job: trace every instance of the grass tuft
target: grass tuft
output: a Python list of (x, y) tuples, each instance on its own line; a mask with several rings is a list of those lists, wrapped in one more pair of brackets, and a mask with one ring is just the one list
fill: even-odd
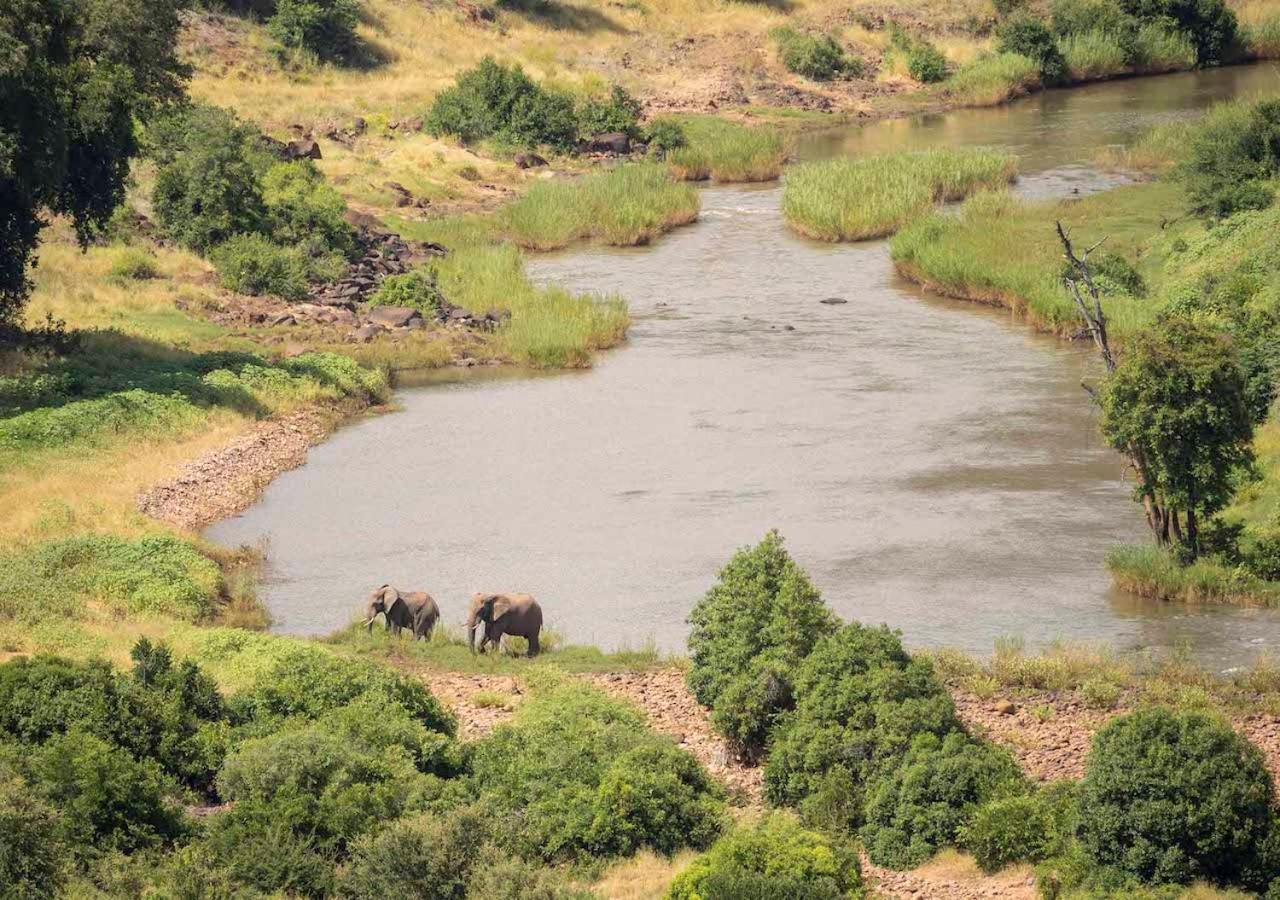
[(1042, 85), (1037, 62), (1019, 54), (1009, 53), (982, 55), (961, 68), (946, 82), (945, 91), (958, 105), (976, 107), (998, 105), (1036, 90)]
[(1209, 559), (1200, 559), (1189, 565), (1180, 565), (1165, 552), (1151, 545), (1120, 545), (1108, 551), (1106, 563), (1117, 587), (1148, 599), (1197, 603), (1226, 603), (1244, 606), (1280, 606), (1280, 584), (1261, 580), (1239, 567), (1231, 567)]
[(683, 120), (687, 145), (671, 152), (667, 158), (667, 164), (674, 177), (687, 181), (713, 180), (729, 183), (741, 183), (771, 181), (780, 177), (787, 154), (787, 144), (781, 132), (769, 126), (749, 127), (709, 116)]
[(782, 203), (784, 217), (792, 228), (809, 237), (830, 241), (856, 241), (886, 236), (893, 233), (939, 201), (958, 200), (979, 189), (1007, 184), (1016, 174), (1016, 158), (1002, 152), (985, 149), (938, 149), (915, 153), (901, 153), (809, 163), (793, 167), (786, 176)]

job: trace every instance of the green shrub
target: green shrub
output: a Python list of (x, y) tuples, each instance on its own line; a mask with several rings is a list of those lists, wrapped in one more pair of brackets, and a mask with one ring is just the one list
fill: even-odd
[(814, 35), (801, 32), (787, 26), (772, 29), (770, 35), (778, 48), (783, 64), (789, 71), (811, 80), (828, 81), (841, 76), (861, 76), (863, 69), (862, 60), (848, 54), (840, 44), (830, 35)]
[(252, 295), (269, 294), (288, 300), (301, 300), (308, 296), (308, 261), (304, 252), (296, 246), (281, 246), (262, 234), (248, 233), (234, 236), (211, 250), (210, 257), (217, 268), (222, 286), (238, 293)]
[(261, 231), (266, 227), (267, 211), (262, 197), (261, 174), (266, 162), (265, 154), (256, 148), (258, 132), (254, 126), (239, 122), (231, 113), (213, 106), (197, 105), (177, 111), (153, 124), (147, 131), (147, 146), (157, 168), (152, 196), (158, 227), (166, 237), (202, 253), (238, 234)]
[(336, 895), (344, 900), (450, 900), (466, 896), (467, 881), (490, 829), (488, 821), (474, 809), (464, 808), (441, 816), (425, 815), (397, 820), (357, 840), (352, 846), (350, 859), (338, 874)]
[(268, 230), (276, 242), (286, 246), (302, 248), (310, 259), (323, 261), (312, 266), (323, 266), (325, 258), (335, 254), (340, 257), (337, 263), (356, 257), (358, 251), (354, 229), (345, 221), (346, 203), (308, 159), (274, 164), (266, 170), (262, 178), (263, 198), (267, 210)]
[(1198, 879), (1262, 889), (1267, 883), (1263, 873), (1280, 861), (1264, 857), (1272, 839), (1276, 813), (1272, 785), (1258, 749), (1210, 714), (1149, 708), (1113, 720), (1095, 735), (1081, 788), (1078, 835), (1087, 857), (1097, 866), (1114, 868), (1147, 882), (1186, 883)]
[(585, 138), (607, 133), (623, 133), (636, 140), (640, 135), (638, 124), (642, 106), (624, 87), (614, 84), (606, 98), (589, 97), (578, 106), (576, 113), (579, 137)]
[(1020, 54), (1012, 53), (982, 54), (963, 66), (948, 81), (948, 93), (963, 104), (971, 106), (986, 106), (1000, 104), (1027, 93), (1040, 86), (1042, 82), (1037, 62)]
[(29, 785), (11, 773), (5, 773), (0, 766), (0, 835), (4, 836), (0, 843), (0, 891), (4, 896), (29, 900), (51, 900), (59, 894), (66, 877), (66, 849), (58, 842), (63, 830), (61, 818), (55, 809), (34, 794)]
[(714, 720), (747, 756), (759, 755), (774, 718), (790, 706), (791, 692), (787, 682), (789, 672), (807, 655), (819, 638), (835, 629), (835, 619), (805, 574), (790, 557), (779, 534), (772, 530), (755, 548), (741, 548), (719, 574), (718, 581), (696, 605), (687, 618), (692, 627), (688, 643), (692, 663), (687, 682), (700, 703), (712, 707)]
[(467, 886), (467, 896), (487, 900), (607, 900), (592, 891), (574, 886), (560, 869), (535, 867), (518, 858), (512, 858), (505, 850), (492, 846), (483, 849), (472, 870)]
[(1197, 64), (1203, 66), (1215, 64), (1224, 60), (1236, 43), (1238, 34), (1238, 24), (1234, 12), (1221, 0), (1122, 0), (1121, 8), (1143, 21), (1168, 20), (1194, 42)]
[(1269, 180), (1280, 170), (1280, 101), (1264, 101), (1255, 103), (1239, 102), (1222, 104), (1212, 108), (1191, 132), (1184, 158), (1175, 171), (1186, 187), (1193, 210), (1199, 213), (1223, 217), (1243, 208), (1263, 208), (1271, 203), (1271, 190), (1254, 182)]
[(564, 151), (572, 147), (579, 132), (571, 98), (560, 92), (544, 90), (524, 74), (519, 66), (505, 67), (490, 57), (486, 57), (474, 68), (459, 75), (455, 83), (437, 96), (425, 120), (425, 130), (434, 136), (454, 135), (466, 143), (491, 137), (518, 146), (548, 145)]
[(776, 804), (798, 805), (808, 797), (830, 789), (831, 772), (842, 770), (849, 775), (849, 806), (854, 824), (861, 820), (861, 799), (869, 783), (882, 770), (896, 766), (916, 734), (944, 735), (957, 727), (952, 701), (926, 658), (912, 658), (902, 646), (899, 636), (886, 627), (870, 628), (853, 623), (822, 639), (800, 666), (793, 681), (797, 707), (785, 716), (775, 730), (765, 770), (765, 795)]
[(556, 688), (521, 704), (510, 724), (499, 728), (473, 748), (472, 773), (501, 820), (509, 824), (511, 845), (524, 857), (549, 862), (627, 853), (646, 846), (668, 854), (686, 846), (705, 847), (722, 828), (723, 808), (718, 789), (692, 757), (646, 730), (639, 711), (583, 685)]
[(1018, 54), (1037, 62), (1042, 80), (1047, 84), (1059, 84), (1066, 78), (1066, 66), (1053, 35), (1044, 23), (1030, 14), (1023, 13), (1015, 16), (1002, 23), (997, 30), (997, 48), (1000, 53)]
[(1246, 568), (1256, 577), (1272, 581), (1280, 581), (1280, 526), (1249, 528), (1242, 541), (1241, 560)]
[(978, 808), (989, 801), (1027, 791), (1020, 769), (1007, 751), (958, 731), (943, 738), (927, 733), (918, 735), (900, 765), (883, 773), (869, 791), (866, 807), (866, 823), (860, 832), (869, 857), (877, 864), (897, 869), (910, 869), (924, 862), (940, 849), (955, 842)]
[(1146, 297), (1147, 287), (1144, 278), (1124, 256), (1115, 252), (1107, 252), (1090, 261), (1092, 272), (1096, 279), (1104, 279), (1098, 286), (1105, 292), (1116, 293), (1115, 288), (1134, 297)]
[(210, 820), (205, 843), (215, 867), (228, 873), (236, 886), (233, 897), (253, 891), (275, 895), (311, 897), (327, 897), (332, 895), (337, 853), (321, 839), (294, 831), (288, 823), (273, 820), (269, 809), (260, 804), (247, 804)]
[(804, 829), (790, 815), (774, 812), (753, 826), (736, 828), (714, 844), (708, 852), (698, 858), (673, 881), (665, 896), (667, 900), (837, 900), (862, 897), (862, 882), (856, 851), (840, 838)]
[(647, 126), (645, 133), (645, 137), (651, 153), (655, 153), (663, 156), (686, 145), (687, 139), (683, 128), (678, 121), (671, 119), (656, 119)]
[(138, 760), (126, 750), (85, 732), (72, 731), (52, 737), (31, 755), (29, 776), (37, 794), (61, 812), (60, 840), (77, 856), (84, 857), (111, 850), (131, 852), (169, 842), (184, 834), (181, 811), (169, 799), (175, 788), (152, 759)]
[(1115, 35), (1131, 34), (1136, 31), (1138, 23), (1136, 16), (1124, 10), (1120, 4), (1106, 0), (1054, 0), (1051, 9), (1051, 26), (1053, 33), (1059, 37), (1092, 33)]
[(275, 11), (266, 25), (272, 37), (287, 49), (307, 51), (324, 61), (350, 62), (357, 47), (355, 28), (359, 20), (359, 0), (277, 0)]
[(993, 6), (998, 16), (1005, 18), (1015, 13), (1024, 8), (1026, 4), (1026, 0), (993, 0)]
[(912, 78), (922, 83), (934, 83), (943, 81), (947, 76), (946, 60), (942, 53), (932, 44), (925, 41), (917, 41), (907, 53), (907, 65), (908, 71)]
[(962, 845), (973, 854), (980, 868), (988, 874), (1019, 862), (1037, 862), (1064, 851), (1074, 831), (1077, 784), (1063, 780), (1026, 795), (1003, 797), (987, 802), (974, 812), (971, 820), (961, 833)]
[(118, 280), (145, 280), (157, 277), (158, 273), (155, 255), (147, 250), (135, 247), (126, 247), (119, 252), (113, 261), (109, 271), (109, 277)]
[(388, 276), (368, 301), (371, 307), (383, 306), (404, 307), (416, 309), (428, 318), (435, 317), (441, 309), (445, 299), (439, 287), (435, 271), (429, 268), (420, 268), (408, 273)]

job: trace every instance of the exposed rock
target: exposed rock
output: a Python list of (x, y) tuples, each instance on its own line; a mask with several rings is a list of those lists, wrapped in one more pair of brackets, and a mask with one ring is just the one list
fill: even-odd
[(366, 322), (388, 327), (406, 327), (413, 319), (421, 319), (421, 315), (418, 310), (407, 307), (381, 306), (371, 309), (366, 315)]
[(820, 303), (828, 305), (842, 305), (848, 302), (846, 299), (838, 297), (828, 297), (830, 298), (825, 298), (819, 301)]
[(322, 158), (320, 147), (317, 142), (311, 139), (291, 140), (286, 146), (286, 155), (290, 160), (307, 159), (318, 160)]
[(1011, 716), (1015, 714), (1017, 710), (1016, 704), (1007, 701), (996, 704), (995, 711), (999, 714), (1005, 716)]
[(424, 124), (423, 119), (419, 117), (410, 117), (391, 122), (388, 126), (390, 130), (410, 133), (414, 133), (422, 131)]
[(357, 116), (354, 119), (352, 124), (351, 131), (358, 135), (366, 132), (367, 126), (366, 120), (362, 117)]
[(371, 341), (380, 334), (384, 333), (386, 329), (375, 323), (367, 323), (354, 331), (351, 336), (356, 341), (362, 343), (367, 343)]
[(277, 326), (292, 325), (296, 323), (294, 316), (288, 312), (281, 312), (271, 317), (267, 322), (268, 325), (273, 327)]
[(536, 153), (528, 152), (522, 152), (516, 154), (514, 158), (515, 165), (520, 169), (526, 169), (545, 166), (547, 165), (547, 161)]
[(630, 138), (624, 133), (618, 132), (600, 134), (592, 137), (588, 143), (588, 150), (592, 152), (607, 153), (622, 155), (630, 153)]
[(413, 205), (414, 201), (412, 193), (405, 187), (398, 182), (388, 181), (383, 185), (395, 195), (395, 203), (397, 207), (404, 207)]

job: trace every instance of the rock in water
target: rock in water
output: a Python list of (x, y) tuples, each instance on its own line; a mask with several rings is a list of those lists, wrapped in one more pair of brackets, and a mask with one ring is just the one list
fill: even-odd
[(846, 299), (838, 297), (830, 297), (821, 300), (820, 303), (828, 305), (840, 305), (848, 303)]

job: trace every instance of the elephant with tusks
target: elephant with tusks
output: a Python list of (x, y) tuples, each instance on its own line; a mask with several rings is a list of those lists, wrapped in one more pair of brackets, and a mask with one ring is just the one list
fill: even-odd
[(364, 622), (367, 632), (371, 632), (374, 621), (380, 613), (385, 617), (385, 628), (398, 637), (404, 628), (410, 629), (416, 640), (429, 637), (439, 618), (439, 609), (433, 598), (425, 592), (401, 592), (391, 585), (382, 585), (370, 594), (365, 610), (366, 618)]
[(535, 656), (539, 651), (539, 637), (543, 622), (542, 608), (532, 596), (521, 593), (474, 593), (471, 599), (469, 614), (466, 623), (469, 646), (475, 651), (475, 630), (481, 622), (485, 628), (478, 651), (484, 653), (486, 643), (498, 649), (503, 635), (511, 635), (525, 638), (528, 642), (528, 656)]

